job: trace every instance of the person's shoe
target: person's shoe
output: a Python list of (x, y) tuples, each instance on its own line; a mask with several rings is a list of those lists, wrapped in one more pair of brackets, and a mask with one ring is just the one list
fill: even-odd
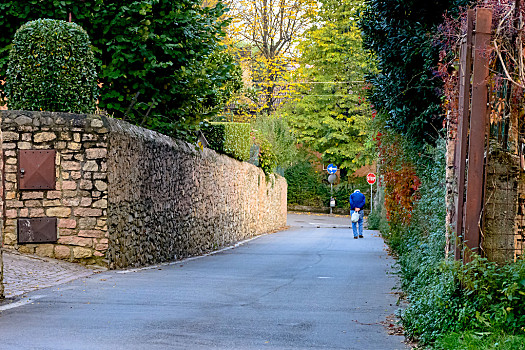
[(356, 236), (354, 236), (354, 239), (358, 239), (358, 237)]
[(359, 238), (364, 238), (364, 236), (363, 235), (359, 235)]

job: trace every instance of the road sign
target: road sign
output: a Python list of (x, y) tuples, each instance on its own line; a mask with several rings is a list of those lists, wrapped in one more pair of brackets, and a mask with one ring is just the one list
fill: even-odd
[(376, 181), (376, 175), (373, 173), (369, 173), (366, 178), (368, 183), (371, 185), (375, 183)]
[(333, 174), (335, 174), (337, 171), (337, 166), (333, 164), (329, 164), (327, 168), (328, 173)]
[(328, 182), (331, 184), (333, 184), (337, 178), (337, 175), (333, 174), (330, 174), (328, 177)]

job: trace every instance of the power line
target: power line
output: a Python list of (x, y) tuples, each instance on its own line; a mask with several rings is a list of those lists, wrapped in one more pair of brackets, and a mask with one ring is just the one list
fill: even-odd
[(341, 82), (335, 81), (321, 82), (264, 82), (258, 81), (260, 82), (252, 82), (255, 84), (271, 84), (275, 85), (300, 84), (350, 84), (365, 83), (365, 81), (351, 81)]

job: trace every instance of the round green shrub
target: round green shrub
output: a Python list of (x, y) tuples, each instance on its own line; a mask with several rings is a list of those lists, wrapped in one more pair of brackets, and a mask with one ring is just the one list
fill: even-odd
[(80, 113), (89, 113), (95, 111), (97, 92), (97, 76), (89, 37), (83, 28), (76, 24), (59, 20), (47, 19), (40, 19), (23, 24), (15, 34), (9, 58), (6, 82), (6, 91), (9, 109), (24, 110), (41, 110)]

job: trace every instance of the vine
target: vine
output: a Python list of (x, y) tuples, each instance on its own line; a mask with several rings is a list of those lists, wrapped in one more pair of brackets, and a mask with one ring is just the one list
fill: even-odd
[(392, 227), (405, 226), (409, 225), (413, 209), (418, 197), (418, 190), (421, 182), (416, 173), (416, 169), (413, 163), (405, 157), (401, 142), (401, 138), (396, 135), (383, 134), (379, 131), (375, 139), (378, 148), (380, 165), (382, 176), (381, 180), (385, 190), (385, 204), (387, 219)]

